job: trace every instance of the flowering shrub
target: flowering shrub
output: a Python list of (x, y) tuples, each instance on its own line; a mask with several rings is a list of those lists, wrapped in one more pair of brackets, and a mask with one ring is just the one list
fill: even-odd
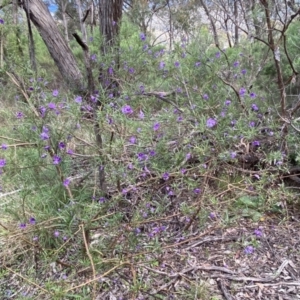
[[(300, 137), (293, 131), (288, 131), (284, 137), (281, 120), (277, 116), (277, 105), (272, 94), (263, 85), (269, 84), (269, 78), (255, 76), (257, 70), (246, 60), (251, 47), (224, 50), (207, 48), (197, 40), (176, 45), (171, 52), (161, 46), (151, 45), (145, 33), (136, 34), (134, 46), (126, 39), (122, 39), (118, 65), (112, 57), (102, 58), (94, 53), (91, 58), (95, 74), (100, 67), (118, 81), (106, 82), (104, 87), (98, 85), (92, 95), (80, 95), (64, 90), (62, 86), (47, 87), (46, 79), (28, 79), (26, 83), (30, 92), (30, 102), (21, 101), (21, 93), (12, 110), (7, 110), (0, 115), (5, 121), (5, 126), (1, 126), (0, 185), (4, 191), (18, 189), (16, 201), (2, 207), (2, 214), (15, 223), (30, 242), (44, 249), (67, 249), (71, 240), (85, 245), (87, 237), (95, 228), (102, 234), (96, 248), (97, 253), (111, 255), (108, 251), (116, 253), (156, 250), (167, 239), (173, 223), (178, 222), (179, 228), (187, 230), (192, 222), (200, 227), (223, 219), (228, 219), (228, 215), (243, 215), (258, 221), (265, 210), (273, 209), (279, 194), (287, 200), (294, 199), (294, 194), (285, 190), (278, 180), (288, 165), (289, 148), (297, 153)], [(244, 250), (244, 254), (252, 254), (255, 249), (249, 244)], [(105, 184), (100, 185), (101, 176), (105, 176)], [(259, 238), (263, 233), (256, 229), (255, 234)], [(94, 46), (98, 40), (91, 39)], [(91, 118), (86, 117), (87, 112), (91, 113)], [(95, 107), (100, 100), (102, 106)], [(287, 146), (283, 148), (283, 137)]]

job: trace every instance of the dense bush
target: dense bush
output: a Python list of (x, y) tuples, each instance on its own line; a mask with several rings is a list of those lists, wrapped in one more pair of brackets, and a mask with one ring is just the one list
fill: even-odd
[[(282, 118), (278, 115), (279, 102), (278, 91), (274, 80), (274, 68), (269, 57), (265, 65), (263, 61), (266, 51), (262, 44), (243, 41), (243, 46), (223, 50), (212, 47), (208, 36), (200, 33), (198, 37), (188, 43), (183, 40), (177, 42), (171, 51), (160, 45), (152, 45), (149, 36), (136, 32), (136, 28), (126, 21), (121, 31), (120, 62), (98, 54), (100, 36), (90, 36), (89, 43), (93, 69), (96, 77), (100, 67), (110, 73), (115, 79), (114, 93), (108, 93), (100, 87), (89, 97), (71, 94), (60, 81), (50, 82), (53, 73), (57, 72), (40, 41), (36, 42), (38, 62), (47, 66), (36, 78), (26, 69), (28, 54), (21, 59), (8, 60), (2, 74), (11, 69), (22, 78), (23, 86), (19, 87), (7, 77), (2, 103), (5, 109), (1, 110), (1, 145), (0, 163), (2, 192), (18, 191), (1, 202), (2, 226), (7, 229), (1, 232), (2, 237), (7, 237), (6, 252), (24, 256), (39, 247), (47, 258), (55, 259), (67, 255), (70, 262), (79, 261), (83, 266), (87, 264), (85, 254), (80, 250), (95, 232), (100, 233), (91, 251), (96, 268), (108, 269), (102, 257), (121, 259), (125, 253), (141, 253), (147, 250), (158, 251), (171, 227), (167, 219), (176, 213), (181, 229), (188, 227), (191, 221), (204, 228), (206, 223), (218, 219), (221, 224), (231, 223), (240, 215), (258, 220), (268, 211), (280, 211), (279, 200), (294, 201), (297, 196), (283, 184), (282, 176), (288, 174), (291, 155), (298, 162), (299, 134), (292, 127), (284, 135)], [(90, 118), (93, 102), (101, 100), (102, 106), (97, 112), (96, 121), (100, 126), (103, 143), (102, 150), (96, 145), (94, 134), (94, 120)], [(288, 45), (297, 70), (299, 62), (295, 37), (298, 29), (292, 26), (288, 35)], [(105, 168), (107, 191), (100, 191), (98, 187), (98, 174), (101, 167)], [(8, 36), (5, 48), (16, 56), (17, 47)], [(72, 49), (79, 60), (82, 54), (80, 48), (72, 41)], [(284, 71), (287, 77), (290, 71), (287, 65)], [(76, 249), (70, 255), (69, 247)]]

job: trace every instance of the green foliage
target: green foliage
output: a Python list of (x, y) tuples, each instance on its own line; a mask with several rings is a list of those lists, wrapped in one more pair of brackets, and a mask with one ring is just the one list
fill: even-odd
[[(95, 94), (81, 97), (65, 90), (59, 80), (47, 84), (55, 69), (42, 42), (35, 33), (38, 63), (45, 68), (38, 71), (47, 78), (31, 78), (31, 71), (19, 57), (11, 59), (5, 67), (22, 66), (16, 71), (24, 80), (24, 89), (30, 92), (30, 98), (24, 99), (21, 93), (14, 103), (6, 103), (6, 108), (0, 112), (3, 125), (0, 129), (0, 156), (1, 184), (4, 190), (14, 192), (6, 195), (0, 209), (4, 224), (0, 242), (5, 245), (3, 257), (11, 253), (9, 260), (13, 264), (16, 257), (30, 265), (37, 254), (42, 256), (44, 272), (48, 272), (49, 261), (62, 265), (65, 269), (59, 272), (57, 281), (53, 276), (41, 285), (40, 292), (55, 298), (75, 299), (78, 293), (87, 300), (95, 290), (108, 291), (110, 283), (107, 278), (119, 279), (119, 268), (132, 275), (122, 282), (132, 299), (151, 290), (154, 284), (143, 279), (140, 269), (137, 277), (135, 268), (146, 266), (155, 270), (161, 266), (160, 258), (172, 245), (176, 248), (189, 232), (185, 231), (190, 223), (198, 230), (206, 229), (207, 225), (221, 224), (225, 226), (245, 217), (258, 223), (269, 210), (285, 213), (278, 204), (279, 196), (286, 202), (294, 202), (295, 194), (287, 190), (281, 180), (283, 172), (289, 169), (287, 148), (297, 153), (299, 138), (297, 132), (291, 130), (284, 136), (281, 131), (282, 121), (277, 114), (278, 103), (272, 98), (276, 92), (269, 92), (269, 66), (262, 64), (263, 72), (257, 72), (264, 54), (261, 45), (248, 43), (238, 48), (222, 50), (212, 47), (212, 39), (206, 27), (190, 43), (178, 41), (170, 52), (161, 45), (152, 45), (150, 36), (143, 37), (135, 25), (124, 19), (120, 37), (119, 61), (115, 59), (113, 50), (106, 58), (99, 55), (101, 37), (96, 34), (88, 41), (94, 73), (98, 77), (99, 68), (113, 77), (112, 89), (98, 84)], [(193, 299), (213, 297), (205, 283), (199, 281), (188, 290), (181, 284), (177, 292)], [(98, 179), (104, 165), (108, 190), (100, 190)], [(71, 48), (84, 69), (81, 49), (72, 40)], [(13, 36), (7, 33), (6, 48), (16, 52)], [(102, 148), (95, 141), (94, 131), (97, 124), (101, 130)], [(83, 270), (94, 275), (93, 281), (83, 281), (78, 274)], [(244, 245), (259, 247), (259, 243), (254, 239)], [(96, 100), (101, 100), (102, 107), (93, 111)], [(62, 279), (67, 273), (71, 281)], [(286, 149), (282, 145), (282, 138), (286, 143)], [(96, 279), (96, 274), (106, 274)], [(157, 297), (165, 297), (162, 292)], [(299, 159), (296, 153), (295, 162)]]

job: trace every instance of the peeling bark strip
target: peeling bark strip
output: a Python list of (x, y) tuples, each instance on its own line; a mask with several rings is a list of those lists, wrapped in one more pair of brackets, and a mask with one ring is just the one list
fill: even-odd
[(55, 62), (61, 74), (66, 81), (69, 86), (73, 89), (82, 89), (82, 82), (83, 78), (76, 61), (74, 56), (71, 50), (66, 42), (61, 35), (48, 9), (44, 3), (40, 0), (28, 0), (28, 5), (23, 5), (23, 8), (30, 17), (30, 19), (36, 27), (39, 32), (49, 51), (51, 56)]

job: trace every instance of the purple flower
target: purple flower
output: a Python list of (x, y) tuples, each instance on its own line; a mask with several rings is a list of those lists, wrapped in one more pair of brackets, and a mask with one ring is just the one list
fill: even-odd
[(253, 92), (251, 92), (250, 95), (250, 97), (254, 99), (254, 97), (255, 99), (257, 95)]
[(52, 94), (55, 98), (56, 97), (59, 95), (59, 91), (57, 90), (53, 90)]
[(140, 85), (139, 88), (141, 93), (143, 94), (145, 92), (145, 88), (144, 85)]
[(129, 170), (132, 170), (134, 167), (132, 163), (129, 163), (127, 167)]
[(49, 109), (56, 109), (56, 104), (52, 102), (51, 101), (48, 105)]
[(227, 106), (229, 106), (231, 104), (231, 100), (226, 100), (224, 104)]
[(74, 153), (72, 149), (68, 149), (66, 153), (69, 155), (73, 155)]
[(4, 24), (4, 20), (2, 19), (0, 19), (0, 24)]
[(238, 67), (239, 66), (239, 62), (237, 61), (235, 61), (233, 65), (234, 67)]
[(53, 164), (56, 165), (58, 165), (61, 161), (61, 157), (60, 157), (56, 155), (54, 155), (52, 159), (53, 160)]
[(254, 233), (257, 237), (261, 237), (263, 233), (262, 232), (260, 229), (256, 229), (255, 228)]
[(99, 199), (99, 203), (104, 203), (106, 200), (106, 198), (104, 197), (100, 197)]
[(74, 101), (77, 103), (82, 103), (82, 97), (81, 96), (77, 96)]
[(134, 68), (130, 67), (128, 70), (128, 71), (130, 74), (134, 74), (135, 71)]
[(132, 114), (133, 112), (132, 108), (128, 105), (126, 105), (121, 108), (123, 109), (121, 109), (123, 114), (127, 115), (128, 114)]
[(174, 194), (174, 193), (169, 187), (168, 196), (173, 196)]
[(238, 154), (234, 151), (230, 153), (230, 156), (233, 160), (237, 155)]
[(201, 190), (200, 188), (195, 188), (194, 191), (195, 194), (200, 194)]
[(115, 70), (111, 67), (108, 68), (108, 73), (109, 75), (113, 75), (114, 71)]
[(107, 118), (107, 122), (109, 125), (113, 124), (113, 119), (112, 118), (108, 116)]
[(24, 223), (22, 223), (18, 226), (22, 229), (25, 229), (26, 228), (26, 224)]
[(256, 140), (251, 143), (255, 146), (260, 146), (260, 142)]
[(245, 93), (246, 93), (246, 89), (242, 87), (239, 91), (239, 95), (242, 97), (244, 97)]
[(175, 67), (179, 67), (180, 65), (180, 64), (177, 60), (174, 64)]
[(29, 219), (29, 223), (32, 225), (35, 225), (36, 223), (36, 221), (34, 217), (32, 217)]
[(135, 144), (136, 142), (136, 138), (137, 137), (133, 136), (132, 137), (131, 136), (129, 140), (131, 144)]
[(64, 187), (68, 187), (68, 186), (70, 183), (70, 179), (68, 178), (66, 178), (63, 182)]
[(186, 169), (181, 169), (180, 171), (183, 176), (187, 171)]
[(254, 121), (250, 121), (249, 123), (249, 127), (253, 128), (254, 126), (255, 128), (255, 122)]
[(253, 111), (258, 111), (259, 109), (257, 105), (256, 104), (252, 104), (251, 107)]
[(215, 219), (216, 218), (216, 214), (214, 212), (210, 212), (209, 216), (211, 219)]
[(249, 245), (245, 247), (244, 252), (246, 254), (252, 254), (254, 251), (254, 247), (250, 245)]
[(42, 105), (39, 109), (41, 116), (44, 117), (47, 109), (43, 106)]
[(216, 58), (220, 58), (220, 54), (221, 56), (220, 52), (217, 52), (215, 55)]
[(49, 139), (49, 135), (45, 132), (43, 132), (40, 134), (40, 138), (43, 140), (48, 140)]
[(244, 75), (248, 72), (246, 71), (248, 70), (244, 69), (240, 72)]
[(199, 67), (201, 64), (201, 62), (196, 62), (195, 65), (195, 67)]
[(137, 156), (139, 161), (142, 161), (147, 159), (148, 157), (146, 154), (142, 153), (138, 153)]
[(8, 147), (8, 145), (6, 144), (2, 144), (1, 147), (2, 150), (6, 150)]
[(58, 237), (60, 234), (60, 232), (56, 230), (54, 233), (54, 237)]
[(212, 127), (216, 126), (217, 122), (215, 119), (211, 118), (209, 118), (206, 122), (206, 126), (209, 128), (214, 128)]
[(20, 119), (24, 117), (24, 116), (23, 112), (17, 112), (16, 115), (17, 118)]
[(160, 122), (159, 124), (158, 122), (153, 125), (153, 130), (155, 131), (159, 130), (160, 126)]
[(141, 109), (138, 115), (140, 119), (144, 119), (144, 115), (145, 116), (142, 110)]
[(203, 97), (204, 100), (208, 100), (209, 98), (210, 97), (206, 94), (204, 94)]
[(97, 96), (92, 95), (90, 96), (91, 102), (96, 103), (97, 101)]
[(96, 54), (92, 54), (90, 58), (92, 61), (96, 61), (97, 59), (97, 55)]
[(0, 159), (0, 168), (3, 168), (6, 164), (6, 160), (4, 159)]
[(169, 178), (169, 172), (168, 174), (167, 172), (163, 174), (162, 177), (164, 180), (168, 180)]
[(61, 149), (64, 149), (65, 147), (65, 143), (63, 142), (59, 142), (58, 146), (60, 150)]
[(236, 125), (237, 121), (234, 119), (233, 121), (232, 119), (230, 123), (231, 125), (233, 127)]
[(163, 70), (165, 67), (165, 62), (161, 61), (159, 64), (159, 69)]
[(224, 110), (222, 111), (221, 111), (220, 115), (221, 117), (225, 117), (226, 115), (226, 111)]
[(154, 150), (150, 150), (149, 153), (149, 155), (153, 157), (154, 155), (155, 157), (156, 153)]
[(143, 41), (147, 40), (146, 39), (146, 35), (144, 33), (140, 33), (140, 39)]

